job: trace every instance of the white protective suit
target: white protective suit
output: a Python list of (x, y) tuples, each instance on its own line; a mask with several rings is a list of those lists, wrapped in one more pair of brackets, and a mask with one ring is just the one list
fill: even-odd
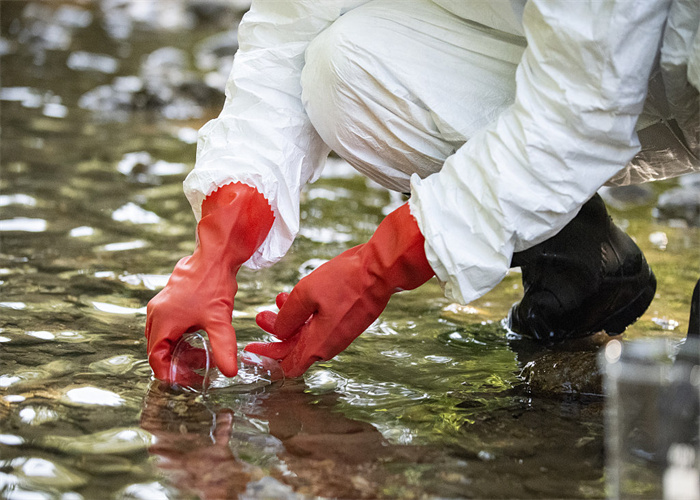
[[(511, 0), (273, 0), (255, 2), (239, 26), (239, 48), (226, 89), (227, 99), (221, 114), (201, 129), (195, 167), (185, 181), (185, 192), (198, 219), (203, 199), (220, 186), (237, 180), (258, 188), (269, 200), (277, 217), (268, 238), (246, 265), (255, 269), (276, 262), (286, 253), (299, 229), (299, 200), (302, 187), (317, 178), (331, 148), (362, 172), (390, 188), (411, 192), (410, 207), (426, 240), (426, 256), (449, 297), (466, 304), (487, 292), (507, 274), (513, 252), (523, 250), (556, 234), (604, 183), (623, 184), (665, 178), (700, 169), (700, 129), (698, 91), (700, 84), (699, 0), (590, 1), (562, 2)], [(648, 136), (651, 147), (641, 151), (635, 127)], [(671, 116), (677, 120), (681, 133), (667, 126)]]

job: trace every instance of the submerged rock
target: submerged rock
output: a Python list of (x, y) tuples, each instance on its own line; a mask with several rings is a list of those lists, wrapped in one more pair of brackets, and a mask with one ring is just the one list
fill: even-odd
[(602, 373), (598, 365), (598, 351), (559, 352), (549, 351), (538, 356), (525, 364), (520, 375), (527, 384), (531, 393), (546, 396), (554, 396), (568, 394), (595, 395), (602, 395)]

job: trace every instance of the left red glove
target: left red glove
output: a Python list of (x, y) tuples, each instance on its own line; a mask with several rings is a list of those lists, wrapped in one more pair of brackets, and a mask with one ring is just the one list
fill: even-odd
[(397, 291), (414, 289), (424, 283), (434, 275), (425, 256), (424, 239), (406, 203), (405, 204), (384, 219), (368, 242), (350, 249), (322, 265), (300, 281), (288, 296), (281, 294), (278, 298), (279, 314), (268, 312), (260, 313), (256, 319), (259, 325), (283, 341), (272, 343), (253, 343), (245, 347), (248, 351), (280, 360), (287, 377), (301, 376), (315, 361), (330, 359), (342, 351), (378, 317), (387, 305), (392, 294)]
[[(157, 379), (187, 384), (184, 380), (171, 380), (170, 373), (171, 358), (174, 345), (184, 333), (204, 329), (208, 334), (215, 363), (223, 374), (230, 377), (237, 374), (237, 347), (235, 331), (231, 324), (235, 294), (238, 290), (236, 275), (242, 264), (249, 259), (265, 239), (274, 222), (274, 215), (265, 197), (254, 188), (241, 183), (234, 183), (222, 187), (207, 197), (202, 204), (202, 217), (197, 227), (197, 245), (193, 254), (180, 260), (176, 266), (165, 288), (148, 303), (145, 334), (148, 341), (148, 359)], [(195, 352), (186, 353), (195, 360), (200, 353)]]

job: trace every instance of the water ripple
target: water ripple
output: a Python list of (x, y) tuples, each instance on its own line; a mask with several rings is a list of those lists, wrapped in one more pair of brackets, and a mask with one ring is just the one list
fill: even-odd
[(132, 202), (129, 202), (113, 212), (112, 215), (112, 219), (119, 222), (130, 222), (134, 224), (152, 224), (159, 223), (162, 219), (156, 214), (144, 209)]
[(132, 250), (146, 247), (147, 243), (143, 240), (137, 240), (107, 244), (99, 248), (102, 250), (109, 252), (116, 252), (121, 251)]
[(81, 436), (67, 436), (47, 435), (40, 441), (44, 447), (75, 455), (89, 454), (93, 455), (116, 454), (122, 455), (145, 451), (152, 442), (153, 436), (148, 432), (138, 427), (123, 427)]
[(95, 308), (100, 311), (112, 314), (126, 315), (137, 314), (146, 314), (146, 306), (139, 308), (132, 308), (128, 307), (120, 306), (113, 304), (106, 303), (93, 301), (92, 303)]

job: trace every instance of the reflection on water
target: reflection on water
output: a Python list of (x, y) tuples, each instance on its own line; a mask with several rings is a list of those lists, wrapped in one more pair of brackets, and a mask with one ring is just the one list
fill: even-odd
[[(194, 161), (196, 130), (220, 110), (223, 83), (236, 47), (233, 31), (246, 2), (156, 2), (96, 0), (92, 2), (0, 2), (0, 124), (2, 128), (0, 198), (0, 497), (21, 498), (287, 498), (303, 495), (350, 498), (478, 497), (482, 498), (603, 497), (602, 403), (595, 354), (602, 337), (546, 351), (507, 334), (499, 322), (522, 293), (519, 274), (514, 271), (495, 291), (467, 308), (448, 304), (436, 282), (396, 296), (378, 322), (335, 360), (317, 365), (304, 378), (254, 394), (198, 395), (170, 390), (151, 380), (143, 335), (146, 302), (166, 283), (175, 261), (193, 250), (195, 223), (180, 184)], [(402, 200), (357, 176), (344, 162), (331, 158), (325, 176), (308, 189), (302, 203), (303, 230), (290, 253), (277, 267), (255, 273), (242, 269), (234, 319), (241, 344), (267, 338), (253, 323), (256, 312), (273, 307), (276, 294), (334, 255), (367, 239), (383, 216)], [(652, 185), (650, 194), (614, 213), (646, 252), (659, 280), (658, 294), (648, 313), (624, 335), (681, 338), (687, 326), (687, 305), (700, 260), (699, 230), (653, 220), (650, 212), (658, 194), (675, 183)]]

